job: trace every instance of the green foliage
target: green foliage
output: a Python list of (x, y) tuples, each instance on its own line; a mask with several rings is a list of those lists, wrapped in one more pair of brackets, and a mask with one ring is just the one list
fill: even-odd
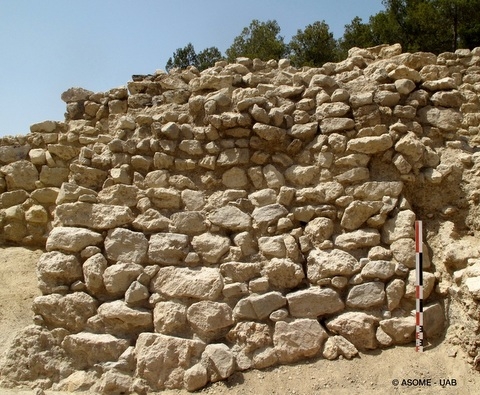
[(166, 63), (166, 71), (169, 71), (174, 68), (184, 69), (189, 66), (196, 66), (200, 71), (210, 67), (214, 66), (215, 62), (222, 59), (221, 53), (217, 47), (210, 47), (205, 49), (199, 53), (196, 53), (193, 45), (190, 43), (183, 48), (178, 48), (173, 55), (173, 60), (171, 56)]
[(337, 60), (337, 44), (325, 21), (317, 22), (307, 26), (304, 31), (298, 30), (296, 35), (294, 36), (289, 44), (290, 54), (291, 64), (297, 67), (306, 66), (313, 66), (318, 67), (327, 62)]
[(345, 29), (343, 37), (339, 41), (339, 49), (341, 58), (345, 58), (348, 54), (348, 50), (354, 47), (365, 48), (374, 46), (378, 44), (372, 31), (371, 25), (363, 22), (361, 18), (355, 17), (350, 24), (345, 25)]
[(235, 37), (233, 44), (226, 50), (226, 54), (229, 61), (232, 62), (238, 57), (248, 57), (252, 59), (257, 58), (264, 60), (277, 59), (283, 58), (287, 52), (287, 46), (284, 42), (284, 38), (279, 35), (281, 29), (275, 20), (270, 20), (266, 22), (261, 22), (257, 20), (253, 20), (248, 27), (244, 28), (239, 36)]

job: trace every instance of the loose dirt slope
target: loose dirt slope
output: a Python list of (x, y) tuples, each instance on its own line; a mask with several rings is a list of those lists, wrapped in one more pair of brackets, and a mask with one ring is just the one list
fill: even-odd
[[(351, 361), (345, 360), (330, 361), (319, 359), (293, 366), (282, 366), (266, 371), (250, 371), (233, 375), (228, 381), (213, 384), (198, 392), (205, 394), (228, 395), (253, 394), (257, 395), (288, 394), (351, 394), (353, 390), (358, 394), (420, 393), (425, 394), (477, 394), (480, 387), (480, 374), (471, 368), (467, 361), (467, 357), (460, 348), (445, 340), (438, 344), (428, 344), (423, 354), (415, 353), (414, 344), (361, 355)], [(0, 352), (3, 354), (14, 337), (16, 332), (32, 322), (31, 301), (38, 293), (35, 272), (35, 263), (42, 251), (19, 247), (0, 248), (0, 334)], [(32, 390), (18, 389), (0, 389), (0, 395), (21, 395), (32, 394)], [(421, 379), (423, 384), (427, 384), (430, 378), (430, 385), (408, 385), (408, 380)], [(164, 395), (189, 394), (185, 391), (164, 391)], [(68, 394), (45, 390), (45, 394)], [(395, 380), (399, 380), (397, 387), (391, 383)], [(448, 384), (442, 388), (441, 383)]]

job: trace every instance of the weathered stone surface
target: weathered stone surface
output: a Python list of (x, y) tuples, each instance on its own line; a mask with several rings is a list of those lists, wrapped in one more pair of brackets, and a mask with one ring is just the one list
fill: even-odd
[(438, 128), (443, 131), (448, 132), (454, 131), (460, 127), (463, 118), (462, 114), (458, 111), (450, 108), (440, 108), (427, 106), (422, 108), (418, 110), (418, 114), (421, 122)]
[(230, 326), (234, 324), (234, 321), (232, 317), (232, 309), (226, 303), (222, 303), (210, 301), (201, 301), (191, 305), (187, 311), (187, 320), (194, 330), (203, 333), (213, 332)]
[(155, 332), (171, 335), (184, 332), (187, 326), (187, 318), (186, 314), (187, 310), (186, 306), (180, 303), (172, 301), (161, 301), (156, 304), (153, 313), (153, 317)]
[(240, 300), (235, 307), (233, 312), (235, 319), (246, 319), (261, 320), (266, 318), (274, 311), (286, 305), (286, 298), (279, 292), (270, 292), (265, 294), (257, 295), (254, 294)]
[(424, 307), (424, 326), (425, 336), (430, 339), (438, 336), (442, 335), (445, 329), (447, 323), (445, 315), (444, 309), (441, 304), (438, 302), (431, 305)]
[(136, 229), (141, 231), (145, 233), (152, 233), (167, 230), (171, 221), (157, 210), (150, 208), (143, 213), (137, 216), (132, 222), (132, 226)]
[(99, 245), (103, 240), (101, 233), (94, 232), (84, 228), (68, 227), (55, 227), (50, 233), (46, 243), (46, 250), (49, 251), (57, 250), (69, 252), (78, 252), (90, 245)]
[(101, 189), (97, 195), (99, 203), (110, 205), (117, 205), (131, 207), (135, 207), (138, 201), (137, 195), (139, 190), (136, 186), (120, 184)]
[(64, 328), (73, 333), (79, 332), (85, 329), (88, 319), (96, 313), (98, 302), (91, 296), (83, 292), (75, 292), (64, 296), (57, 293), (49, 295), (36, 297), (33, 302), (33, 308), (34, 313), (41, 316), (48, 327), (55, 328)]
[(98, 253), (85, 260), (82, 266), (85, 284), (89, 292), (95, 295), (103, 290), (104, 286), (103, 279), (103, 275), (108, 265), (106, 258), (100, 253)]
[(380, 326), (386, 334), (390, 336), (393, 340), (395, 344), (403, 344), (408, 343), (414, 340), (415, 330), (415, 317), (411, 316), (412, 317), (405, 317), (393, 318), (385, 320), (380, 321)]
[[(434, 274), (423, 270), (422, 277), (423, 275), (423, 297), (426, 301), (434, 289), (435, 285), (436, 279)], [(415, 289), (416, 281), (416, 270), (414, 269), (409, 271), (409, 273), (406, 285), (405, 293), (404, 297), (411, 300), (415, 299), (416, 295)]]
[(354, 128), (355, 127), (355, 123), (353, 119), (347, 118), (332, 117), (323, 119), (320, 123), (320, 129), (322, 133), (327, 134), (338, 132), (345, 132)]
[(275, 329), (273, 337), (273, 341), (278, 358), (280, 363), (291, 363), (306, 358), (312, 357), (318, 354), (328, 336), (325, 330), (317, 320), (304, 318), (305, 319), (297, 319), (290, 322), (280, 321), (275, 323)]
[(160, 269), (153, 279), (150, 285), (150, 290), (171, 298), (191, 298), (205, 300), (216, 300), (220, 295), (223, 288), (223, 280), (218, 269), (202, 267), (197, 269), (169, 267), (160, 268)]
[(353, 308), (366, 309), (373, 307), (382, 305), (385, 301), (385, 297), (384, 284), (380, 282), (369, 282), (352, 287), (347, 296), (346, 305)]
[(352, 343), (358, 350), (374, 349), (377, 347), (376, 336), (376, 326), (378, 319), (371, 315), (360, 312), (346, 312), (330, 320), (326, 323), (327, 329), (342, 336)]
[(36, 187), (35, 183), (39, 178), (39, 174), (35, 166), (30, 162), (26, 160), (19, 160), (4, 166), (0, 167), (0, 174), (4, 175), (7, 187), (9, 191), (21, 189), (25, 190), (29, 192), (34, 190)]
[(128, 340), (117, 338), (109, 334), (95, 334), (86, 332), (82, 332), (77, 334), (67, 335), (63, 341), (62, 346), (65, 350), (83, 369), (94, 366), (96, 364), (111, 361), (117, 361), (121, 354), (129, 347), (130, 343)]
[(404, 210), (399, 212), (396, 216), (386, 221), (382, 229), (382, 241), (387, 244), (390, 244), (397, 240), (404, 238), (413, 238), (415, 230), (414, 225), (416, 217), (414, 212), (410, 210)]
[(18, 161), (27, 159), (27, 156), (31, 150), (29, 145), (21, 146), (16, 145), (14, 146), (4, 146), (0, 147), (0, 164), (6, 164)]
[(164, 265), (181, 265), (188, 253), (189, 249), (189, 239), (187, 235), (174, 233), (158, 233), (153, 235), (152, 235), (149, 241), (148, 252), (148, 257), (152, 262)]
[(377, 200), (381, 200), (385, 196), (397, 197), (402, 191), (403, 187), (403, 183), (400, 181), (393, 181), (389, 182), (385, 181), (373, 181), (369, 182), (366, 182), (356, 187), (353, 192), (353, 196), (357, 199), (373, 201)]
[(146, 262), (149, 245), (147, 238), (141, 232), (134, 232), (127, 229), (117, 228), (109, 231), (105, 240), (105, 250), (107, 258), (114, 261), (128, 262), (141, 264)]
[(106, 268), (103, 273), (103, 281), (107, 292), (113, 296), (120, 296), (124, 294), (131, 284), (143, 271), (143, 267), (139, 264), (131, 263), (120, 262)]
[(333, 222), (330, 218), (322, 217), (317, 217), (310, 221), (305, 228), (305, 235), (309, 237), (313, 245), (317, 246), (321, 244), (326, 240), (330, 239), (332, 235), (334, 230), (334, 226)]
[(331, 360), (337, 359), (337, 357), (341, 355), (347, 359), (351, 359), (357, 355), (358, 355), (358, 351), (354, 345), (342, 336), (336, 335), (328, 338), (324, 346), (322, 354), (324, 358)]
[(260, 237), (258, 240), (259, 251), (266, 257), (271, 257), (284, 258), (286, 255), (286, 249), (283, 237), (281, 236), (274, 236), (272, 237)]
[(369, 260), (366, 264), (362, 269), (361, 274), (362, 277), (368, 279), (374, 279), (387, 280), (392, 277), (395, 273), (395, 268), (396, 264), (392, 261), (378, 260)]
[(88, 227), (97, 230), (103, 230), (110, 229), (131, 223), (134, 217), (132, 211), (127, 207), (113, 205), (95, 204), (79, 202), (75, 203), (68, 203), (62, 204), (56, 207), (55, 214), (56, 219), (61, 226), (75, 226)]
[(315, 283), (323, 278), (338, 276), (351, 276), (355, 271), (360, 269), (359, 263), (356, 258), (347, 252), (338, 249), (334, 249), (330, 251), (320, 250), (315, 249), (310, 252), (307, 259), (307, 275), (310, 282)]
[(153, 329), (152, 311), (146, 309), (129, 307), (123, 300), (116, 300), (115, 301), (103, 303), (98, 308), (96, 317), (105, 328), (106, 332), (116, 335), (121, 336), (136, 334), (144, 332), (151, 332)]
[(235, 347), (240, 347), (244, 353), (250, 354), (257, 349), (266, 347), (272, 345), (272, 330), (269, 325), (251, 321), (243, 321), (238, 323), (227, 333), (227, 338), (230, 342), (235, 343)]
[(316, 166), (307, 166), (293, 165), (288, 168), (285, 172), (285, 176), (286, 180), (295, 185), (300, 186), (306, 186), (310, 185), (314, 182), (315, 178), (318, 174), (319, 170)]
[(135, 353), (137, 360), (135, 375), (145, 380), (151, 388), (158, 391), (167, 388), (182, 388), (184, 381), (185, 371), (193, 366), (200, 358), (205, 348), (205, 343), (198, 340), (183, 339), (161, 334), (143, 333), (139, 335), (135, 348)]
[(252, 217), (256, 223), (260, 226), (266, 226), (274, 224), (281, 218), (285, 217), (288, 213), (288, 211), (283, 205), (277, 204), (265, 205), (267, 206), (259, 207), (255, 208), (252, 214)]
[(179, 209), (181, 205), (181, 196), (179, 191), (169, 188), (150, 188), (147, 192), (147, 197), (149, 197), (154, 205), (156, 207), (160, 209)]
[(214, 264), (219, 262), (220, 258), (228, 252), (230, 248), (231, 242), (229, 238), (217, 234), (209, 233), (204, 233), (198, 236), (194, 236), (191, 242), (193, 248), (206, 263)]
[(289, 259), (274, 258), (265, 263), (262, 273), (268, 280), (269, 284), (274, 288), (284, 289), (293, 288), (300, 284), (304, 277), (304, 273), (301, 264), (296, 263)]
[(259, 123), (258, 122), (253, 125), (253, 131), (261, 138), (267, 141), (279, 141), (283, 139), (286, 135), (286, 130), (275, 126)]
[(78, 260), (74, 255), (68, 255), (58, 251), (53, 251), (51, 252), (47, 252), (41, 255), (37, 263), (36, 271), (40, 290), (45, 294), (57, 292), (61, 290), (65, 291), (72, 283), (78, 280), (81, 280), (83, 276), (81, 263)]
[[(287, 133), (291, 136), (298, 139), (303, 140), (309, 141), (310, 140), (314, 137), (318, 130), (318, 123), (316, 122), (309, 122), (311, 123), (301, 124), (296, 124), (292, 126), (292, 127)], [(345, 114), (340, 114), (343, 115)]]
[(315, 318), (323, 315), (335, 313), (344, 309), (345, 306), (338, 293), (332, 289), (328, 288), (312, 287), (307, 289), (294, 292), (287, 294), (288, 307), (291, 316), (301, 318)]
[(212, 382), (215, 382), (229, 377), (235, 370), (236, 365), (233, 353), (228, 346), (222, 343), (216, 344), (208, 344), (205, 349), (202, 355), (202, 363), (206, 368)]
[(384, 134), (380, 136), (375, 136), (361, 137), (350, 140), (347, 145), (347, 150), (354, 151), (366, 154), (375, 154), (386, 150), (393, 146), (393, 142), (389, 134)]
[(386, 292), (387, 306), (390, 311), (395, 309), (399, 304), (405, 292), (405, 282), (400, 279), (394, 279), (387, 285), (385, 290)]
[(205, 217), (201, 212), (195, 211), (186, 211), (184, 212), (179, 212), (174, 214), (170, 217), (171, 223), (171, 229), (173, 232), (185, 234), (190, 235), (194, 235), (202, 233), (206, 230)]
[(259, 262), (236, 262), (232, 261), (221, 264), (220, 269), (223, 276), (237, 282), (246, 282), (253, 278), (260, 276), (263, 264)]
[(335, 238), (334, 242), (336, 246), (349, 250), (367, 247), (371, 247), (380, 244), (380, 234), (377, 229), (369, 228), (360, 229), (339, 235)]
[(230, 205), (214, 210), (208, 217), (209, 221), (216, 225), (223, 227), (229, 230), (236, 231), (246, 230), (250, 228), (251, 224), (251, 220), (250, 216), (238, 208)]
[(353, 201), (345, 210), (343, 216), (341, 220), (341, 226), (348, 230), (353, 230), (357, 229), (364, 223), (373, 215), (378, 213), (382, 207), (384, 203), (376, 201), (372, 202), (360, 201)]
[(391, 250), (396, 261), (403, 264), (407, 267), (411, 269), (415, 268), (416, 263), (415, 252), (416, 251), (415, 246), (415, 241), (410, 238), (401, 238), (394, 241), (390, 246), (390, 250)]

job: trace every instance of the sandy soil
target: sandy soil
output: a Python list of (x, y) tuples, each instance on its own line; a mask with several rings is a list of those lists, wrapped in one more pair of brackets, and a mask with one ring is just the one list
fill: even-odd
[[(238, 395), (243, 394), (268, 395), (353, 394), (434, 394), (438, 395), (455, 394), (478, 394), (480, 386), (480, 372), (474, 371), (467, 362), (467, 357), (460, 348), (445, 341), (436, 344), (428, 344), (424, 353), (416, 353), (413, 343), (407, 346), (361, 354), (357, 359), (330, 361), (318, 359), (291, 366), (282, 366), (263, 371), (249, 371), (235, 374), (226, 381), (211, 384), (197, 393), (214, 395)], [(35, 264), (42, 251), (16, 247), (0, 248), (0, 336), (0, 353), (3, 354), (17, 331), (27, 325), (32, 324), (31, 301), (39, 293), (36, 287)], [(34, 391), (22, 389), (0, 389), (0, 395), (31, 395)], [(167, 395), (183, 395), (189, 392), (172, 390), (161, 393)], [(65, 392), (44, 391), (48, 395), (67, 395)]]

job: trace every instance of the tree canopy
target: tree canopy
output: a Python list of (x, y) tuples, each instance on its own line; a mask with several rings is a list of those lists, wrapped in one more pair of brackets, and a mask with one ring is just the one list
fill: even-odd
[(252, 59), (257, 58), (264, 60), (277, 59), (283, 58), (287, 53), (287, 46), (284, 42), (284, 38), (279, 35), (280, 31), (280, 27), (276, 20), (269, 20), (266, 22), (261, 22), (257, 20), (253, 20), (248, 27), (244, 28), (239, 36), (235, 37), (232, 45), (226, 51), (227, 59), (232, 62), (238, 57), (248, 57)]
[(166, 70), (169, 71), (174, 68), (178, 68), (183, 69), (189, 66), (196, 66), (200, 71), (210, 67), (214, 66), (215, 62), (221, 60), (222, 56), (220, 50), (216, 47), (210, 47), (203, 50), (197, 54), (192, 43), (188, 43), (185, 47), (179, 48), (174, 52), (173, 57), (169, 58), (166, 64)]

